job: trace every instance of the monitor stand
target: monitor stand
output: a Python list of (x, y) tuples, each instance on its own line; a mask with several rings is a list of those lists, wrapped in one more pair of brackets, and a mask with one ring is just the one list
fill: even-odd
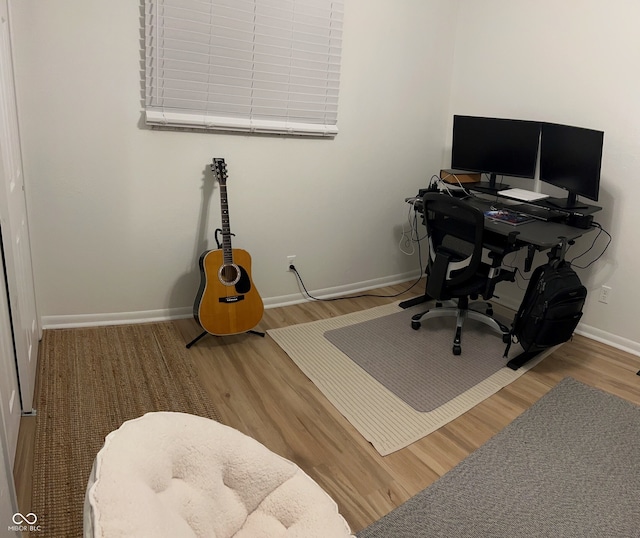
[(589, 206), (578, 203), (577, 199), (577, 195), (574, 193), (569, 193), (568, 198), (546, 198), (545, 201), (550, 205), (557, 208), (569, 210), (576, 209), (587, 209)]
[(505, 184), (496, 184), (496, 174), (492, 173), (490, 175), (490, 179), (488, 182), (482, 181), (478, 183), (474, 183), (470, 188), (475, 191), (487, 194), (496, 194), (500, 191), (505, 190), (510, 188), (510, 186)]

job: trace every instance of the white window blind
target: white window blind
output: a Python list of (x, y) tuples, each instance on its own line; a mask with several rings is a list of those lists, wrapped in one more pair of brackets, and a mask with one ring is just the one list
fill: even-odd
[(344, 1), (322, 0), (145, 0), (146, 124), (222, 130), (331, 136), (337, 135), (337, 116)]

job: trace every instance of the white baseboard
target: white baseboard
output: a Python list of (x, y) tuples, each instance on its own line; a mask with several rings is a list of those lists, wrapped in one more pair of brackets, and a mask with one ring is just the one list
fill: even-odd
[(580, 323), (575, 332), (578, 334), (605, 344), (617, 349), (621, 350), (640, 357), (640, 343), (606, 332), (591, 326)]
[[(411, 272), (404, 274), (370, 280), (352, 284), (317, 290), (310, 291), (311, 295), (319, 299), (326, 299), (365, 292), (377, 288), (415, 281), (420, 277), (419, 272)], [(288, 295), (280, 296), (264, 299), (265, 308), (272, 308), (297, 304), (310, 301), (303, 293), (297, 293)], [(424, 289), (418, 289), (421, 293)]]
[[(192, 306), (158, 310), (94, 314), (42, 316), (42, 329), (55, 329), (113, 325), (155, 322), (189, 318), (193, 316)], [(417, 271), (403, 274), (390, 276), (342, 286), (310, 291), (313, 296), (322, 299), (330, 298), (358, 293), (381, 287), (417, 280), (420, 275)], [(306, 302), (311, 300), (301, 293), (287, 295), (268, 298), (262, 298), (266, 309)]]
[(499, 298), (493, 297), (495, 298), (490, 299), (490, 302), (496, 305), (500, 305), (504, 307), (513, 311), (514, 313), (518, 311), (520, 304), (516, 300), (509, 298), (502, 298), (504, 297)]
[(70, 315), (48, 316), (42, 316), (42, 329), (48, 329), (74, 328), (85, 327), (128, 324), (158, 322), (193, 317), (193, 312), (192, 307), (184, 307), (179, 308), (156, 310), (128, 312)]
[[(189, 318), (193, 316), (193, 307), (181, 307), (179, 308), (131, 312), (52, 316), (42, 316), (42, 329), (54, 329), (155, 322)], [(325, 299), (364, 292), (378, 288), (417, 280), (420, 275), (416, 272), (412, 272), (335, 287), (309, 291), (313, 296), (321, 299)], [(640, 342), (633, 341), (584, 324), (579, 324), (576, 333), (640, 357)], [(265, 308), (273, 308), (307, 302), (311, 300), (301, 293), (263, 298)], [(494, 300), (494, 302), (512, 310), (517, 311), (519, 305), (507, 299)]]

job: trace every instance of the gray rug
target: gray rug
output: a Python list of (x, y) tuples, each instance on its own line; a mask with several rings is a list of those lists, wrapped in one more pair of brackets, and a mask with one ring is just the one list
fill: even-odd
[[(504, 366), (467, 390), (463, 388), (453, 391), (458, 395), (432, 411), (421, 413), (401, 399), (382, 382), (376, 379), (325, 337), (327, 333), (400, 313), (405, 316), (411, 315), (396, 304), (388, 304), (361, 311), (317, 321), (268, 330), (269, 335), (322, 392), (328, 399), (375, 448), (383, 456), (405, 447), (453, 420), (514, 381), (545, 358), (553, 349), (548, 350), (516, 371)], [(444, 336), (446, 351), (433, 353), (436, 337), (431, 323), (443, 320), (429, 320), (430, 325), (418, 331), (411, 330), (408, 316), (400, 325), (411, 333), (404, 343), (396, 338), (397, 325), (385, 326), (377, 336), (377, 342), (385, 342), (386, 357), (379, 354), (380, 349), (375, 350), (382, 363), (403, 364), (402, 360), (424, 360), (428, 354), (431, 360), (436, 357), (454, 368), (455, 380), (466, 377), (460, 365), (466, 361), (481, 362), (486, 354), (465, 335), (462, 356), (453, 356), (450, 347), (453, 335), (450, 329)], [(441, 394), (441, 380), (428, 372), (422, 374), (422, 393)], [(488, 338), (495, 357), (505, 366), (506, 362), (502, 357), (504, 348), (500, 338), (483, 330), (483, 334)], [(414, 375), (412, 368), (402, 367), (402, 374), (409, 382)], [(417, 348), (404, 352), (404, 344), (413, 346), (412, 340), (418, 341)], [(353, 346), (358, 347), (367, 345), (366, 339), (358, 338)], [(511, 353), (516, 354), (521, 346), (512, 346)]]
[[(409, 405), (419, 412), (431, 412), (475, 386), (503, 368), (508, 361), (503, 356), (505, 346), (500, 336), (484, 325), (471, 319), (466, 319), (462, 333), (462, 354), (456, 357), (451, 353), (456, 321), (454, 317), (428, 319), (418, 331), (411, 328), (411, 316), (426, 309), (422, 305), (395, 314), (328, 331), (324, 335), (330, 342), (384, 386)], [(514, 345), (512, 356), (522, 349)], [(509, 327), (509, 321), (501, 320)]]
[(381, 519), (357, 534), (357, 538), (482, 537), (576, 537), (640, 537), (640, 407), (571, 379), (567, 378), (508, 426), (439, 480)]

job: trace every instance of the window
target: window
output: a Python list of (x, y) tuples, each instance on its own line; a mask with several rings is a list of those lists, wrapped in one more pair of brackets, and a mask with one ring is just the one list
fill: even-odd
[(335, 136), (337, 132), (337, 115), (343, 16), (343, 1), (321, 0), (145, 0), (146, 62), (146, 124), (204, 129), (320, 136)]

